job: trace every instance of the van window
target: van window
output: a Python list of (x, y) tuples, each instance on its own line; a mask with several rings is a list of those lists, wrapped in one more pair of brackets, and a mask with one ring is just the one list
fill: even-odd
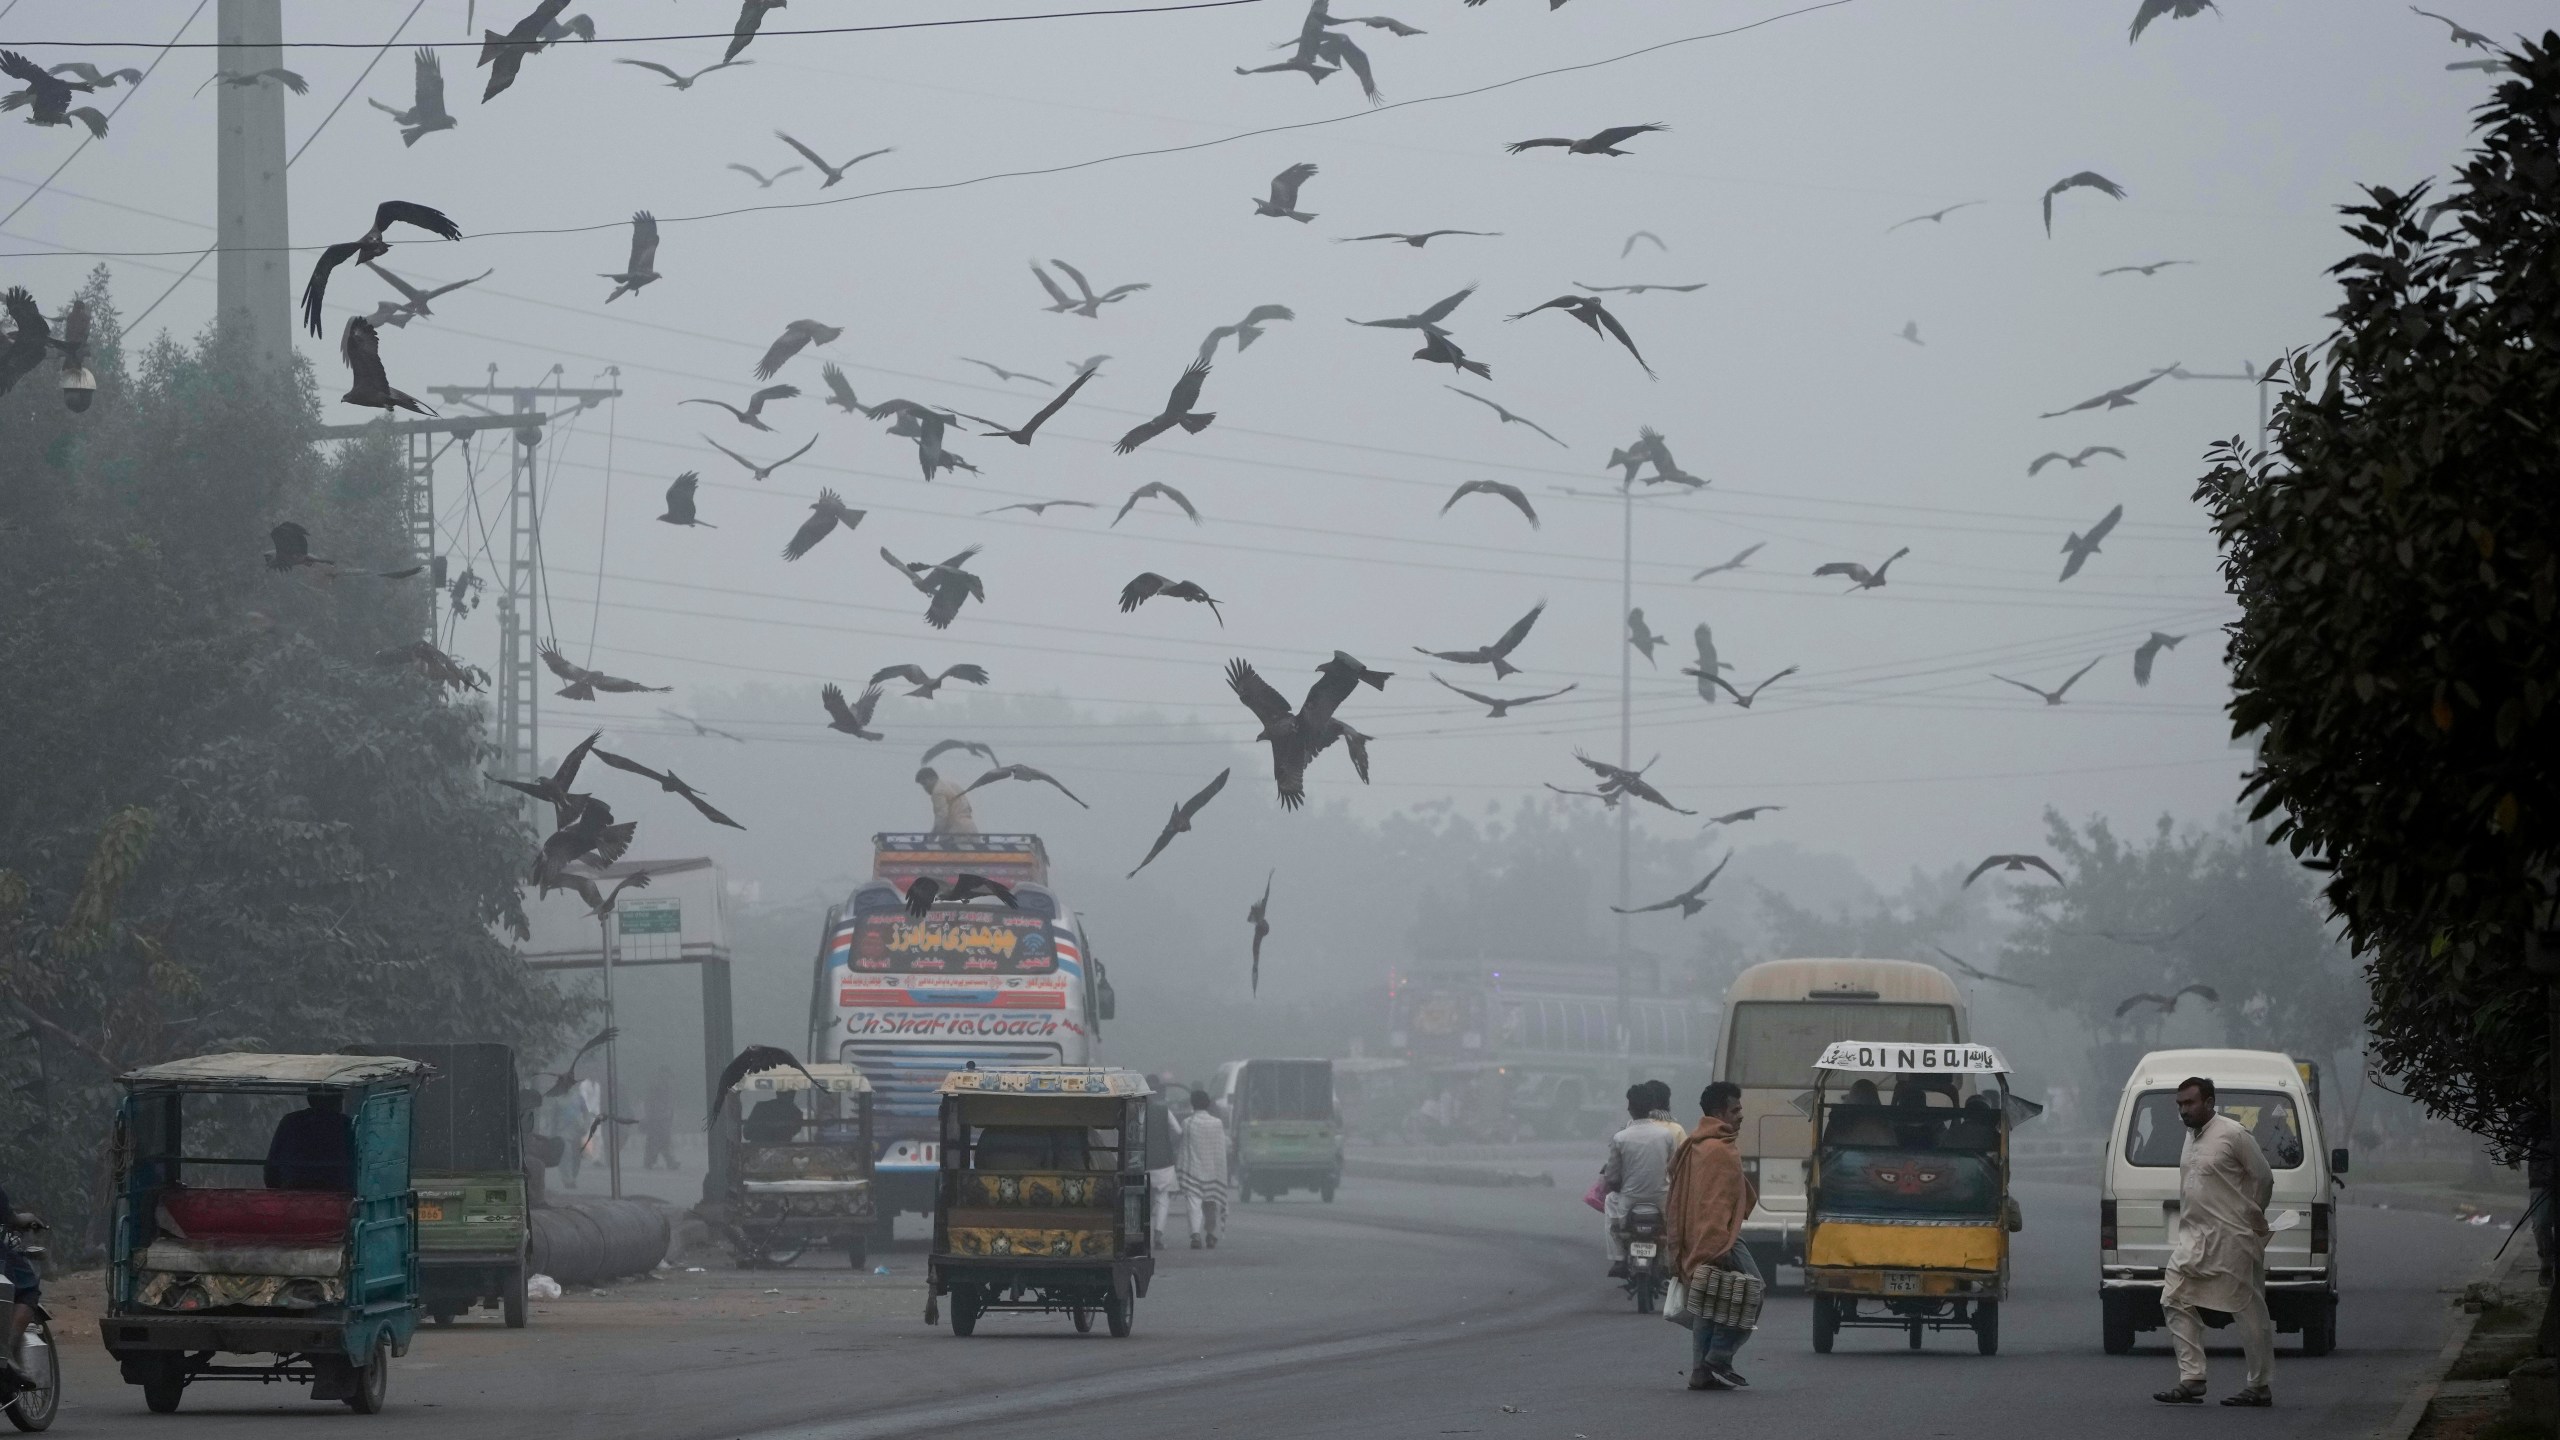
[(1748, 1088), (1806, 1089), (1812, 1084), (1814, 1063), (1828, 1043), (1843, 1039), (1889, 1042), (1941, 1043), (1959, 1040), (1954, 1010), (1941, 1004), (1824, 1000), (1789, 1002), (1743, 1002), (1734, 1006), (1730, 1049), (1721, 1078)]
[[(2250, 1130), (2272, 1169), (2287, 1170), (2299, 1167), (2305, 1158), (2304, 1130), (2295, 1098), (2282, 1091), (2230, 1089), (2217, 1092), (2217, 1111)], [(2126, 1162), (2138, 1168), (2173, 1168), (2178, 1166), (2186, 1130), (2177, 1113), (2174, 1090), (2153, 1090), (2139, 1095), (2133, 1108), (2124, 1148)]]

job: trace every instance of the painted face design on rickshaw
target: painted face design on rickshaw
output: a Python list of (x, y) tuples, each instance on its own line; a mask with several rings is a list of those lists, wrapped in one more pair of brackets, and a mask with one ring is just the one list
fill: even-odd
[(1941, 1187), (1948, 1177), (1948, 1172), (1933, 1162), (1908, 1157), (1870, 1162), (1867, 1173), (1873, 1181), (1894, 1193), (1907, 1196), (1924, 1194)]

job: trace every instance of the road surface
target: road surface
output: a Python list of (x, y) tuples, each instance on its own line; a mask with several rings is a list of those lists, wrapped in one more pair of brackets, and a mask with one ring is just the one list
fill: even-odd
[[(2471, 1228), (2442, 1215), (2348, 1207), (2339, 1220), (2346, 1279), (2338, 1353), (2315, 1361), (2278, 1349), (2275, 1411), (2166, 1410), (2146, 1398), (2173, 1378), (2163, 1331), (2129, 1358), (2102, 1355), (2093, 1278), (2095, 1198), (2090, 1186), (2028, 1181), (2000, 1356), (1979, 1357), (1967, 1333), (1933, 1334), (1918, 1353), (1895, 1331), (1844, 1331), (1832, 1356), (1811, 1353), (1808, 1302), (1784, 1283), (1739, 1362), (1754, 1387), (1734, 1394), (1685, 1391), (1687, 1333), (1644, 1315), (1603, 1279), (1595, 1219), (1573, 1188), (1489, 1190), (1355, 1179), (1329, 1207), (1307, 1196), (1241, 1207), (1222, 1249), (1193, 1253), (1178, 1232), (1128, 1340), (1075, 1335), (1064, 1317), (989, 1316), (970, 1340), (922, 1324), (921, 1249), (911, 1238), (885, 1258), (890, 1274), (855, 1273), (813, 1257), (788, 1272), (680, 1271), (541, 1304), (529, 1330), (509, 1333), (487, 1319), (426, 1331), (394, 1368), (389, 1410), (369, 1419), (304, 1399), (299, 1387), (199, 1383), (176, 1417), (149, 1416), (96, 1341), (94, 1279), (62, 1284), (67, 1392), (57, 1435), (271, 1437), (293, 1419), (378, 1437), (470, 1435), (475, 1440), (841, 1440), (1004, 1431), (1056, 1439), (1144, 1436), (1325, 1436), (1666, 1437), (1736, 1421), (1795, 1440), (1873, 1440), (1879, 1436), (2100, 1440), (2121, 1436), (2351, 1437), (2372, 1434), (2437, 1354), (2449, 1319), (2447, 1292), (2475, 1275), (2504, 1227)], [(2239, 1384), (2237, 1354), (2214, 1361), (2217, 1395)]]

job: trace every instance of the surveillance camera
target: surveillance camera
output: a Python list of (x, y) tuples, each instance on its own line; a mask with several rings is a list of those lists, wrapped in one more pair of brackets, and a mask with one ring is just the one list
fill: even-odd
[(61, 385), (63, 399), (67, 409), (75, 413), (85, 412), (92, 402), (97, 385), (94, 375), (85, 368), (65, 369)]

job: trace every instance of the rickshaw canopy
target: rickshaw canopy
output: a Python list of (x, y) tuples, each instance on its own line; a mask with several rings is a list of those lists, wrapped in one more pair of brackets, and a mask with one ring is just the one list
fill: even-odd
[(954, 1071), (946, 1075), (937, 1092), (943, 1095), (1048, 1095), (1078, 1097), (1143, 1097), (1153, 1093), (1144, 1075), (1131, 1070), (1100, 1067), (1045, 1066), (1010, 1066), (992, 1069)]
[(352, 1089), (388, 1083), (416, 1084), (430, 1076), (431, 1066), (399, 1056), (225, 1052), (171, 1061), (131, 1071), (118, 1077), (118, 1083), (130, 1089), (161, 1088), (204, 1088), (289, 1091), (316, 1088)]

